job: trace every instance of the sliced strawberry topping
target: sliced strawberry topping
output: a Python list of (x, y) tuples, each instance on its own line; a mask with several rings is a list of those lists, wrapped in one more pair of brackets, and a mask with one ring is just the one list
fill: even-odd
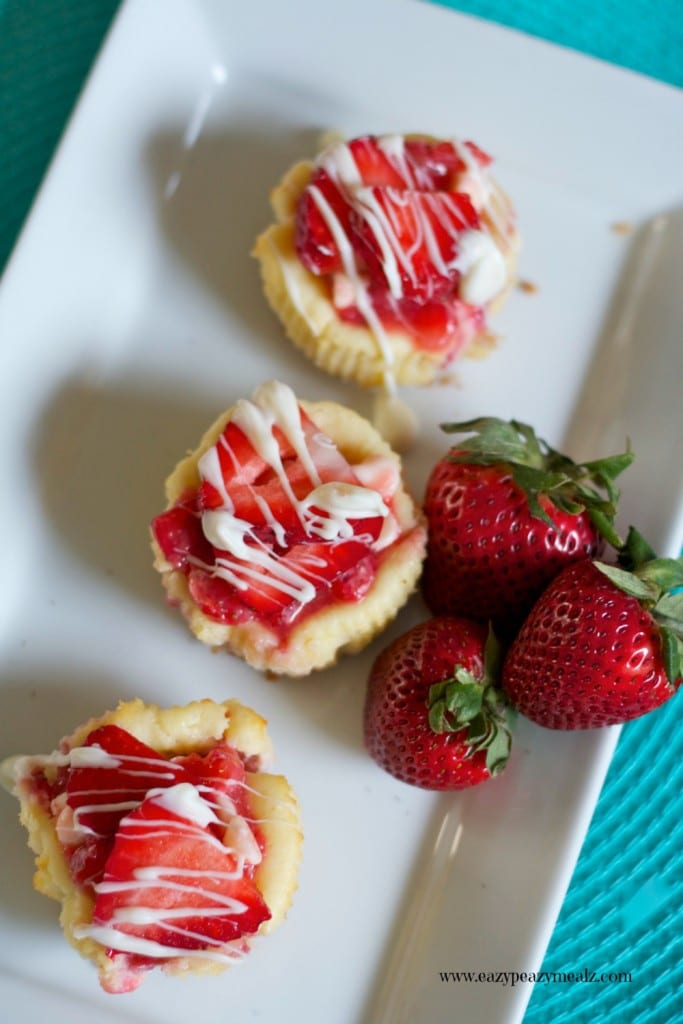
[(483, 150), (471, 141), (466, 141), (464, 144), (470, 151), (481, 167), (487, 167), (493, 162), (493, 158)]
[[(97, 894), (92, 924), (113, 926), (121, 935), (120, 951), (130, 949), (126, 935), (151, 944), (147, 952), (159, 960), (175, 955), (177, 950), (218, 950), (226, 943), (245, 935), (253, 934), (271, 915), (258, 888), (250, 878), (239, 876), (235, 854), (221, 843), (222, 829), (209, 809), (210, 822), (178, 814), (164, 801), (152, 795), (122, 821)], [(136, 943), (132, 952), (142, 952)], [(118, 952), (112, 942), (112, 953)]]
[[(399, 276), (402, 295), (424, 301), (452, 294), (460, 276), (456, 263), (458, 237), (462, 230), (479, 226), (479, 219), (468, 196), (460, 193), (428, 192), (373, 188), (359, 195), (360, 205), (356, 207), (353, 224), (357, 237), (357, 247), (372, 279), (381, 282), (396, 295), (392, 279)], [(391, 251), (387, 255), (387, 242)]]
[[(405, 144), (405, 151), (419, 187), (431, 191), (452, 191), (457, 185), (457, 176), (466, 170), (467, 164), (451, 142), (447, 141), (432, 142), (418, 139), (406, 139)], [(466, 140), (463, 144), (482, 169), (492, 163), (492, 158), (472, 142)]]
[[(380, 495), (362, 484), (342, 454), (299, 406), (299, 422), (287, 427), (291, 440), (284, 434), (270, 408), (256, 427), (257, 407), (252, 407), (237, 423), (230, 421), (215, 445), (215, 452), (199, 468), (209, 475), (195, 495), (184, 495), (181, 505), (161, 515), (153, 522), (153, 532), (168, 562), (187, 574), (189, 593), (201, 611), (215, 621), (234, 625), (261, 618), (283, 632), (294, 620), (333, 599), (356, 601), (362, 598), (374, 579), (378, 562), (374, 549), (389, 513)], [(270, 445), (268, 430), (277, 447)]]
[[(315, 274), (330, 274), (343, 270), (343, 261), (334, 235), (325, 214), (325, 203), (335, 216), (343, 233), (349, 235), (352, 209), (347, 192), (343, 185), (335, 181), (324, 165), (314, 171), (311, 182), (301, 198), (297, 218), (295, 243), (298, 255), (305, 267)], [(359, 185), (401, 188), (414, 184), (411, 176), (408, 181), (373, 137), (367, 136), (353, 140), (349, 145), (352, 166)], [(405, 163), (404, 174), (410, 167)]]
[[(286, 483), (278, 472), (259, 455), (241, 429), (230, 421), (216, 447), (225, 483), (235, 516), (253, 526), (258, 537), (273, 542), (273, 521), (277, 521), (287, 537), (286, 547), (305, 536), (304, 528), (291, 496), (298, 500), (304, 499), (316, 481), (311, 479), (310, 467), (302, 463), (297, 452), (276, 424), (271, 430), (277, 443)], [(315, 470), (321, 481), (357, 482), (346, 461), (333, 445), (320, 445), (318, 428), (300, 408), (303, 439), (314, 454)], [(210, 485), (209, 505), (199, 504), (199, 508), (215, 508), (216, 488)]]
[(272, 915), (253, 879), (255, 867), (261, 860), (266, 842), (256, 827), (249, 824), (245, 764), (237, 749), (221, 741), (207, 752), (167, 758), (117, 725), (105, 725), (92, 730), (82, 746), (71, 749), (69, 762), (49, 784), (44, 774), (35, 775), (35, 792), (42, 803), (47, 796), (72, 879), (81, 888), (92, 891), (96, 904), (88, 934), (103, 944), (121, 968), (109, 991), (128, 991), (141, 981), (141, 972), (183, 951), (198, 950), (225, 958), (246, 950), (244, 943), (232, 953), (224, 949), (225, 943), (253, 934)]
[(238, 813), (242, 814), (244, 810), (244, 794), (245, 766), (238, 752), (232, 747), (226, 744), (220, 744), (205, 755), (197, 753), (175, 758), (173, 762), (182, 767), (191, 782), (197, 787), (200, 794), (214, 809), (225, 805), (216, 799), (218, 793), (228, 797)]
[(417, 183), (413, 175), (413, 170), (408, 160), (399, 162), (391, 159), (386, 148), (379, 144), (379, 140), (372, 136), (354, 138), (348, 145), (361, 181), (366, 186), (374, 186), (401, 189), (408, 187), (415, 187)]
[(372, 565), (372, 575), (369, 583), (374, 578), (375, 558), (368, 550), (365, 544), (354, 540), (329, 545), (321, 544), (301, 545), (294, 548), (288, 555), (289, 564), (315, 578), (319, 586), (321, 582), (330, 587), (334, 596), (348, 600), (359, 600), (369, 588), (367, 566)]
[(235, 748), (227, 744), (221, 744), (214, 747), (206, 754), (194, 752), (188, 755), (179, 756), (173, 759), (173, 763), (180, 766), (195, 785), (201, 783), (215, 789), (233, 790), (235, 783), (239, 785), (244, 782), (245, 774), (245, 768), (242, 758)]
[(164, 556), (173, 567), (184, 571), (189, 569), (190, 565), (189, 561), (190, 555), (203, 562), (209, 562), (213, 559), (211, 546), (204, 536), (201, 526), (201, 521), (195, 508), (196, 502), (192, 500), (174, 506), (155, 518), (153, 522), (153, 534)]
[[(291, 623), (302, 610), (302, 601), (290, 588), (292, 584), (285, 579), (282, 587), (274, 586), (272, 573), (264, 568), (252, 567), (248, 585), (243, 589), (237, 589), (228, 581), (200, 568), (193, 570), (189, 576), (190, 591), (200, 610), (212, 619), (228, 624), (235, 624), (263, 617), (282, 624)], [(296, 545), (278, 560), (284, 569), (310, 582), (317, 595), (305, 604), (309, 614), (321, 606), (329, 596), (342, 600), (361, 600), (374, 580), (377, 560), (364, 543), (348, 541), (334, 544), (310, 543)]]
[(409, 162), (413, 167), (418, 186), (429, 191), (450, 191), (453, 187), (456, 176), (464, 169), (464, 163), (457, 153), (452, 143), (445, 141), (434, 143), (424, 140), (413, 139), (405, 141), (405, 149)]
[[(229, 421), (217, 447), (223, 477), (236, 485), (248, 485), (257, 482), (267, 465), (244, 432), (235, 422)], [(275, 423), (272, 427), (272, 432), (277, 442), (278, 449), (283, 460), (293, 457), (295, 452), (287, 438), (280, 428)]]
[[(386, 290), (371, 287), (370, 292), (376, 310), (387, 327), (400, 330), (414, 337), (423, 349), (444, 354), (444, 364), (453, 359), (485, 326), (485, 315), (483, 310), (451, 296), (422, 302), (413, 298), (394, 299)], [(343, 321), (359, 325), (365, 322), (355, 305), (338, 310), (338, 315)]]
[(246, 781), (246, 770), (258, 771), (259, 755), (245, 762), (236, 749), (227, 744), (221, 744), (212, 749), (208, 754), (202, 755), (195, 753), (175, 759), (185, 770), (201, 796), (211, 807), (219, 818), (228, 825), (233, 814), (249, 820), (251, 832), (262, 854), (265, 849), (265, 838), (258, 824), (250, 820), (250, 813), (247, 806), (246, 795), (248, 788)]
[[(447, 307), (461, 301), (459, 294), (458, 241), (463, 232), (482, 229), (479, 218), (468, 194), (456, 191), (461, 175), (487, 167), (492, 159), (471, 141), (458, 145), (445, 141), (365, 136), (326, 151), (300, 199), (296, 219), (296, 250), (301, 263), (312, 273), (334, 279), (333, 300), (339, 316), (347, 323), (368, 326), (357, 291), (364, 290), (379, 318), (389, 331), (402, 326), (423, 349), (442, 352), (446, 361), (462, 350), (484, 320)], [(435, 301), (444, 302), (444, 308), (429, 307), (420, 316), (414, 308), (392, 309), (393, 302), (417, 302), (426, 307)]]
[[(195, 569), (188, 576), (189, 591), (199, 610), (214, 621), (229, 625), (237, 625), (254, 620), (258, 617), (251, 606), (247, 605), (233, 586), (222, 578), (212, 575), (211, 571)], [(269, 610), (277, 613), (278, 607), (274, 605)], [(251, 595), (251, 589), (245, 591), (245, 596)]]
[(342, 260), (335, 238), (323, 211), (329, 207), (345, 233), (348, 229), (350, 208), (340, 189), (322, 168), (314, 173), (311, 183), (302, 196), (297, 215), (295, 242), (297, 253), (304, 266), (315, 274), (330, 274), (342, 270)]
[(220, 745), (205, 755), (196, 754), (171, 760), (165, 758), (118, 726), (108, 725), (94, 730), (88, 737), (84, 746), (101, 750), (92, 763), (71, 767), (64, 778), (68, 806), (74, 813), (74, 824), (92, 831), (79, 844), (64, 848), (72, 876), (82, 886), (91, 886), (101, 878), (121, 820), (145, 799), (150, 789), (163, 789), (185, 781), (195, 783), (209, 802), (214, 789), (229, 796), (239, 814), (243, 811), (243, 793), (240, 786), (244, 779), (244, 769), (239, 755), (230, 745)]
[(171, 786), (186, 779), (184, 769), (158, 754), (126, 731), (115, 725), (107, 725), (94, 730), (88, 737), (85, 744), (86, 748), (99, 748), (102, 756), (81, 767), (72, 767), (68, 773), (66, 789), (68, 806), (72, 809), (79, 824), (100, 838), (113, 835), (121, 819), (143, 799), (149, 789)]
[(104, 837), (95, 837), (89, 836), (77, 846), (64, 848), (68, 863), (71, 876), (76, 883), (84, 888), (93, 888), (98, 881), (102, 878), (107, 860), (111, 851), (115, 835)]

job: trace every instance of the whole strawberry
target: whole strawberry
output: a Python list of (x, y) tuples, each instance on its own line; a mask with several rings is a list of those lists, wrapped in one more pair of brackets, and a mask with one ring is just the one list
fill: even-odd
[(537, 438), (532, 428), (515, 420), (508, 422), (495, 418), (481, 418), (466, 422), (441, 425), (446, 433), (472, 433), (437, 463), (428, 482), (424, 507), (430, 535), (422, 587), (425, 599), (433, 614), (461, 614), (492, 621), (500, 635), (512, 635), (546, 585), (569, 562), (601, 555), (605, 540), (617, 547), (621, 542), (613, 527), (618, 493), (613, 480), (633, 461), (631, 452), (579, 465)]
[(496, 684), (499, 673), (498, 645), (492, 633), (481, 623), (462, 618), (440, 617), (422, 623), (398, 638), (378, 656), (371, 671), (365, 705), (365, 744), (371, 756), (386, 771), (405, 782), (431, 790), (455, 790), (475, 785), (499, 773), (505, 766), (510, 750), (510, 736), (502, 694)]
[(557, 729), (591, 728), (624, 722), (650, 712), (672, 696), (680, 684), (683, 649), (683, 593), (670, 593), (683, 584), (683, 559), (658, 559), (637, 531), (631, 529), (618, 566), (587, 560), (569, 566), (554, 580), (535, 605), (505, 659), (502, 681), (511, 703), (527, 717), (544, 726)]

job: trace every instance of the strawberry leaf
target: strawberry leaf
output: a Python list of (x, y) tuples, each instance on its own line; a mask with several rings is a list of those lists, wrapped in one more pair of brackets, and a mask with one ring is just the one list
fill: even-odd
[(626, 469), (630, 466), (634, 458), (634, 453), (628, 447), (626, 452), (618, 455), (611, 456), (585, 463), (583, 465), (590, 475), (612, 481)]
[[(432, 687), (430, 691), (430, 702), (428, 705), (428, 718), (430, 727), (434, 733), (441, 733), (445, 731), (445, 724), (446, 704), (444, 698), (434, 699), (432, 704), (431, 690), (436, 688)], [(438, 687), (444, 684), (437, 684)]]
[(676, 592), (676, 593), (664, 595), (657, 604), (657, 612), (662, 615), (683, 623), (683, 592)]
[(656, 559), (656, 553), (635, 527), (631, 526), (629, 530), (625, 544), (619, 558), (619, 563), (626, 569), (634, 569), (649, 561)]
[(673, 686), (680, 681), (681, 671), (681, 663), (683, 655), (683, 645), (680, 639), (674, 635), (673, 631), (665, 626), (659, 627), (662, 643), (662, 655), (666, 674), (669, 681)]
[(569, 514), (577, 515), (584, 511), (586, 504), (575, 500), (572, 497), (566, 496), (561, 493), (557, 493), (552, 496), (553, 502), (557, 508)]
[(462, 667), (457, 667), (454, 673), (454, 678), (460, 683), (466, 686), (481, 687), (481, 679), (476, 678), (472, 673)]
[(589, 509), (589, 515), (591, 520), (600, 533), (611, 546), (617, 550), (621, 548), (623, 543), (613, 524), (614, 511), (611, 515), (605, 514), (602, 509), (595, 507)]
[(522, 465), (512, 466), (512, 475), (515, 482), (526, 495), (528, 506), (532, 516), (542, 521), (554, 529), (559, 529), (539, 502), (539, 494), (550, 492), (554, 486), (558, 485), (557, 478), (540, 473), (536, 469)]
[(467, 730), (467, 739), (470, 749), (467, 756), (471, 757), (481, 750), (486, 750), (486, 766), (491, 775), (499, 773), (507, 763), (511, 742), (511, 734), (507, 722), (507, 716), (511, 711), (502, 690), (498, 686), (502, 658), (500, 646), (491, 627), (489, 627), (484, 653), (484, 665), (479, 679), (461, 666), (456, 666), (453, 678), (430, 686), (427, 701), (429, 723), (432, 730), (437, 733)]
[(459, 669), (459, 673), (466, 677), (463, 681), (449, 681), (432, 685), (428, 697), (429, 720), (432, 730), (437, 733), (457, 731), (463, 728), (482, 712), (483, 686), (463, 670)]
[(504, 727), (496, 727), (493, 737), (487, 747), (486, 765), (491, 777), (500, 773), (506, 765), (509, 757), (511, 744), (511, 736), (509, 730)]
[(666, 628), (679, 639), (683, 640), (683, 622), (678, 618), (670, 617), (660, 612), (659, 603), (656, 607), (655, 616), (657, 622), (661, 629)]
[(659, 596), (659, 591), (655, 585), (616, 566), (594, 561), (594, 566), (599, 570), (621, 591), (641, 601), (654, 604)]
[(481, 712), (483, 692), (482, 685), (473, 681), (469, 683), (461, 683), (457, 688), (453, 688), (453, 692), (447, 695), (447, 708), (450, 713), (456, 716), (462, 722), (468, 722)]
[(636, 570), (636, 574), (641, 578), (653, 582), (664, 591), (668, 591), (683, 585), (683, 559), (677, 559), (655, 558)]
[(471, 720), (467, 733), (467, 738), (472, 747), (472, 754), (483, 748), (486, 744), (489, 737), (489, 728), (484, 714), (479, 714)]
[(474, 461), (473, 459), (463, 457), (465, 453), (470, 456), (481, 454), (486, 461), (480, 463), (486, 465), (500, 462), (521, 463), (527, 461), (526, 445), (519, 435), (513, 422), (506, 422), (494, 417), (483, 417), (468, 421), (441, 424), (441, 429), (447, 433), (468, 433), (473, 432), (474, 436), (458, 444), (457, 449), (449, 454), (457, 461)]

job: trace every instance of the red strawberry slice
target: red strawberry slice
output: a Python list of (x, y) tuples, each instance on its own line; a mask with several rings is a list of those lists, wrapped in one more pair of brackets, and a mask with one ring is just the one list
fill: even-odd
[[(398, 274), (403, 295), (426, 301), (451, 294), (461, 275), (454, 265), (458, 249), (458, 237), (466, 229), (479, 227), (478, 216), (468, 196), (463, 193), (453, 193), (406, 191), (402, 192), (392, 189), (374, 188), (363, 197), (361, 206), (355, 209), (352, 223), (359, 250), (373, 280), (389, 288), (394, 284), (394, 276)], [(387, 247), (393, 256), (387, 256)]]
[[(433, 142), (416, 139), (412, 140), (408, 139), (405, 143), (406, 157), (412, 168), (417, 187), (431, 191), (452, 191), (457, 182), (457, 176), (466, 170), (467, 164), (452, 142), (445, 141)], [(472, 142), (468, 141), (462, 143), (483, 169), (492, 163), (492, 158)]]
[(174, 762), (183, 768), (189, 779), (197, 788), (202, 798), (218, 812), (223, 805), (218, 794), (223, 794), (233, 803), (238, 813), (242, 814), (244, 807), (244, 796), (245, 766), (237, 750), (227, 744), (220, 744), (204, 755), (197, 753), (175, 758)]
[(106, 837), (87, 837), (83, 842), (76, 846), (66, 846), (64, 851), (68, 861), (69, 871), (73, 880), (80, 886), (87, 889), (92, 889), (97, 882), (102, 878), (107, 860), (110, 854), (114, 839), (113, 835)]
[(191, 556), (207, 564), (213, 563), (213, 551), (203, 532), (199, 516), (190, 503), (186, 502), (172, 507), (155, 518), (152, 523), (152, 533), (167, 561), (176, 569), (184, 571), (189, 570)]
[[(204, 755), (196, 753), (173, 759), (184, 768), (198, 792), (214, 811), (219, 818), (227, 824), (234, 812), (250, 821), (250, 813), (247, 802), (246, 770), (258, 770), (259, 757), (252, 758), (245, 761), (235, 748), (223, 742)], [(262, 853), (265, 849), (265, 839), (258, 825), (252, 822), (251, 826), (252, 832)]]
[[(227, 425), (215, 447), (222, 476), (223, 490), (229, 492), (231, 506), (235, 516), (256, 527), (270, 527), (271, 520), (267, 513), (264, 501), (285, 529), (297, 530), (300, 526), (298, 516), (277, 475), (255, 448), (239, 426), (231, 421)], [(276, 438), (282, 461), (286, 463), (287, 477), (298, 476), (298, 490), (302, 490), (307, 479), (291, 445), (280, 429), (274, 425), (272, 435)], [(204, 480), (201, 485), (197, 504), (199, 510), (210, 510), (222, 507), (224, 503), (223, 495), (212, 480)], [(201, 559), (208, 564), (213, 564), (213, 556)]]
[(99, 837), (114, 835), (121, 819), (142, 801), (150, 789), (169, 787), (187, 779), (183, 768), (162, 756), (125, 730), (115, 725), (105, 725), (91, 732), (83, 746), (90, 748), (99, 748), (103, 753), (101, 766), (94, 764), (81, 767), (73, 767), (69, 770), (66, 787), (68, 805), (75, 812), (78, 822)]
[[(413, 298), (394, 299), (384, 288), (375, 287), (371, 289), (373, 305), (387, 327), (401, 330), (412, 336), (419, 347), (428, 351), (442, 353), (444, 365), (457, 355), (484, 326), (485, 314), (482, 308), (468, 304), (455, 297), (441, 298), (422, 302)], [(355, 323), (352, 310), (360, 317), (360, 322), (365, 322), (354, 306), (340, 312), (343, 318)]]
[[(291, 581), (291, 586), (298, 588), (307, 582), (312, 583), (316, 591), (315, 597), (304, 605), (309, 611), (318, 606), (328, 593), (344, 600), (358, 600), (366, 593), (374, 578), (376, 561), (374, 556), (364, 543), (350, 540), (336, 544), (308, 543), (296, 545), (280, 558), (284, 567), (299, 578)], [(254, 565), (255, 576), (244, 576), (245, 589), (237, 589), (229, 582), (202, 569), (193, 570), (189, 577), (190, 592), (202, 612), (214, 620), (229, 624), (244, 622), (256, 617), (268, 620), (273, 627), (291, 621), (303, 605), (296, 593), (274, 585), (273, 576)], [(366, 531), (375, 520), (363, 520), (362, 529)]]
[(333, 233), (321, 207), (329, 206), (333, 215), (338, 221), (344, 234), (348, 234), (348, 223), (350, 212), (350, 206), (341, 190), (324, 169), (318, 169), (313, 175), (310, 183), (299, 200), (296, 223), (295, 240), (296, 251), (301, 262), (308, 270), (317, 275), (334, 273), (342, 270), (342, 259)]
[(452, 187), (455, 176), (464, 169), (464, 163), (456, 151), (452, 143), (445, 141), (434, 143), (424, 140), (415, 139), (405, 141), (405, 148), (407, 159), (412, 166), (418, 188), (433, 191), (450, 191)]
[(333, 584), (333, 592), (338, 599), (344, 601), (357, 601), (363, 598), (373, 584), (377, 569), (377, 557), (366, 551), (362, 556), (358, 555), (352, 556), (351, 550), (346, 551), (347, 567), (339, 573)]
[(122, 821), (96, 899), (92, 923), (113, 926), (122, 934), (121, 949), (126, 952), (126, 935), (159, 945), (154, 957), (161, 959), (176, 955), (178, 950), (215, 950), (240, 936), (253, 934), (271, 915), (259, 890), (250, 878), (236, 876), (236, 859), (232, 851), (221, 843), (222, 828), (212, 823), (205, 825), (176, 813), (157, 797), (151, 797)]
[[(239, 426), (230, 420), (216, 446), (225, 487), (234, 503), (240, 487), (256, 487), (265, 485), (273, 478), (274, 470), (256, 450)], [(299, 405), (300, 423), (308, 449), (312, 454), (316, 470), (321, 480), (355, 482), (355, 478), (346, 460), (331, 443), (321, 443), (321, 436), (319, 428)], [(281, 429), (274, 423), (272, 432), (277, 444), (281, 461), (285, 464), (290, 482), (297, 481), (299, 486), (293, 487), (298, 497), (304, 496), (315, 482), (308, 474), (308, 470), (299, 460), (298, 454)], [(213, 486), (209, 493), (216, 495), (216, 490)], [(213, 496), (209, 507), (215, 507)], [(245, 510), (250, 513), (253, 508), (249, 507)]]
[[(309, 544), (296, 546), (287, 554), (287, 563), (292, 568), (311, 577), (319, 593), (330, 588), (336, 597), (347, 600), (356, 600), (361, 598), (367, 590), (374, 577), (374, 569), (368, 583), (368, 565), (375, 566), (375, 556), (369, 551), (365, 544), (354, 540), (330, 544)], [(381, 524), (381, 520), (364, 520), (360, 528), (368, 529), (370, 523)]]
[(214, 621), (228, 625), (237, 625), (254, 620), (258, 617), (252, 607), (245, 602), (244, 597), (249, 591), (239, 591), (227, 581), (201, 569), (194, 569), (189, 573), (188, 580), (189, 591), (194, 601), (201, 612)]
[[(336, 240), (321, 206), (320, 197), (328, 204), (342, 231), (348, 237), (352, 202), (349, 187), (338, 181), (324, 165), (313, 173), (310, 184), (301, 198), (297, 213), (296, 236), (295, 241), (298, 255), (305, 268), (316, 274), (331, 274), (343, 270), (343, 263)], [(353, 140), (348, 147), (361, 183), (367, 186), (381, 186), (402, 189), (414, 183), (405, 179), (399, 168), (379, 145), (373, 136), (365, 136)]]
[[(296, 505), (292, 500), (301, 501), (310, 493), (313, 485), (306, 469), (296, 457), (286, 459), (283, 466), (287, 482), (286, 486), (278, 474), (267, 468), (259, 482), (247, 488), (236, 485), (234, 481), (230, 481), (229, 492), (236, 516), (254, 527), (254, 534), (271, 545), (283, 546), (282, 535), (284, 530), (285, 545), (289, 546), (305, 537), (305, 530)], [(275, 521), (281, 529), (274, 527)]]
[(402, 189), (415, 187), (416, 183), (412, 175), (410, 165), (407, 161), (392, 160), (386, 148), (383, 147), (375, 136), (363, 136), (353, 140), (347, 145), (350, 151), (362, 182), (366, 186), (392, 187), (398, 189)]
[(207, 481), (202, 481), (197, 494), (197, 504), (199, 509), (204, 510), (210, 510), (222, 507), (224, 500), (222, 495), (214, 485)]
[[(357, 480), (346, 460), (334, 445), (324, 442), (318, 428), (300, 407), (301, 425), (314, 469), (304, 463), (280, 429), (274, 425), (273, 434), (277, 442), (282, 462), (281, 472), (277, 472), (256, 452), (240, 428), (230, 422), (217, 446), (222, 469), (224, 486), (229, 495), (234, 515), (252, 526), (254, 535), (270, 545), (283, 546), (281, 532), (273, 526), (275, 520), (285, 533), (285, 546), (290, 547), (306, 538), (304, 525), (292, 497), (298, 501), (304, 500), (317, 482), (343, 482), (357, 484)], [(210, 494), (211, 508), (217, 507), (215, 501)], [(286, 485), (280, 474), (283, 469), (286, 477)], [(204, 558), (208, 565), (214, 560)], [(216, 488), (212, 486), (211, 491), (215, 496)]]
[(444, 353), (443, 365), (458, 355), (483, 328), (485, 315), (482, 309), (468, 304), (456, 298), (452, 298), (447, 302), (437, 300), (420, 304), (408, 299), (401, 302), (401, 313), (409, 329), (424, 350)]
[[(296, 251), (303, 265), (316, 275), (330, 275), (344, 270), (338, 243), (322, 205), (327, 204), (341, 231), (350, 241), (361, 264), (366, 254), (357, 244), (352, 228), (353, 218), (358, 215), (356, 191), (359, 186), (395, 190), (400, 193), (412, 190), (451, 193), (457, 175), (466, 169), (466, 164), (452, 143), (447, 141), (433, 142), (418, 139), (406, 140), (401, 154), (394, 154), (391, 148), (372, 136), (363, 136), (349, 142), (350, 159), (360, 179), (345, 183), (337, 177), (338, 172), (329, 164), (324, 164), (314, 171), (310, 184), (301, 197), (297, 211), (296, 232)], [(491, 158), (472, 142), (464, 143), (482, 168), (490, 164)]]
[(481, 167), (487, 167), (493, 162), (493, 158), (473, 142), (468, 140), (464, 144), (470, 151)]
[[(224, 480), (246, 485), (256, 482), (267, 468), (267, 464), (263, 457), (254, 447), (248, 437), (235, 421), (229, 421), (224, 430), (217, 448)], [(291, 444), (280, 428), (275, 423), (271, 429), (277, 441), (282, 459), (291, 457), (295, 454)]]
[(312, 454), (317, 472), (322, 482), (339, 482), (358, 483), (357, 479), (345, 457), (333, 443), (321, 433), (320, 429), (303, 410), (301, 410), (302, 424), (308, 448)]

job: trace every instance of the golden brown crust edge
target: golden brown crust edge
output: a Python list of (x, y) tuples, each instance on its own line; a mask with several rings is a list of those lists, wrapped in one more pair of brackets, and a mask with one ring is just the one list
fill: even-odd
[[(85, 723), (63, 740), (60, 748), (63, 752), (83, 743), (91, 731), (103, 725), (115, 724), (127, 730), (161, 754), (170, 757), (209, 749), (221, 740), (227, 741), (246, 757), (268, 762), (272, 755), (272, 746), (266, 731), (266, 721), (251, 709), (232, 699), (219, 704), (209, 700), (195, 701), (184, 707), (160, 708), (137, 699), (119, 704), (117, 708)], [(284, 919), (296, 889), (302, 842), (299, 807), (295, 794), (284, 777), (257, 771), (247, 773), (248, 809), (265, 837), (266, 854), (253, 877), (271, 913), (271, 917), (256, 934), (269, 934)], [(105, 948), (92, 939), (76, 937), (77, 928), (92, 921), (94, 902), (90, 895), (73, 884), (52, 817), (30, 795), (29, 790), (20, 785), (13, 789), (20, 801), (20, 821), (27, 830), (29, 846), (36, 855), (35, 889), (61, 903), (60, 921), (66, 938), (80, 955), (94, 963), (104, 988), (114, 988), (119, 969), (106, 954)], [(219, 974), (226, 966), (211, 960), (180, 958), (162, 966), (167, 974)], [(4, 773), (6, 778), (11, 769), (6, 762)]]
[[(285, 647), (279, 646), (278, 637), (258, 621), (229, 625), (212, 621), (200, 611), (190, 594), (185, 574), (170, 567), (153, 537), (154, 566), (161, 574), (170, 603), (179, 608), (197, 639), (209, 646), (236, 654), (256, 669), (286, 675), (301, 676), (335, 663), (342, 653), (354, 653), (362, 649), (392, 620), (414, 590), (420, 575), (426, 542), (426, 531), (421, 512), (402, 484), (394, 500), (397, 517), (404, 536), (384, 554), (372, 587), (366, 597), (356, 603), (335, 604), (314, 613), (293, 629)], [(300, 402), (317, 426), (332, 439), (351, 465), (377, 455), (390, 459), (400, 468), (400, 460), (372, 426), (354, 411), (333, 402)], [(179, 463), (166, 482), (166, 496), (170, 508), (184, 492), (199, 485), (197, 463), (202, 454), (215, 443), (230, 418), (232, 409), (219, 416), (204, 436), (198, 448)]]

